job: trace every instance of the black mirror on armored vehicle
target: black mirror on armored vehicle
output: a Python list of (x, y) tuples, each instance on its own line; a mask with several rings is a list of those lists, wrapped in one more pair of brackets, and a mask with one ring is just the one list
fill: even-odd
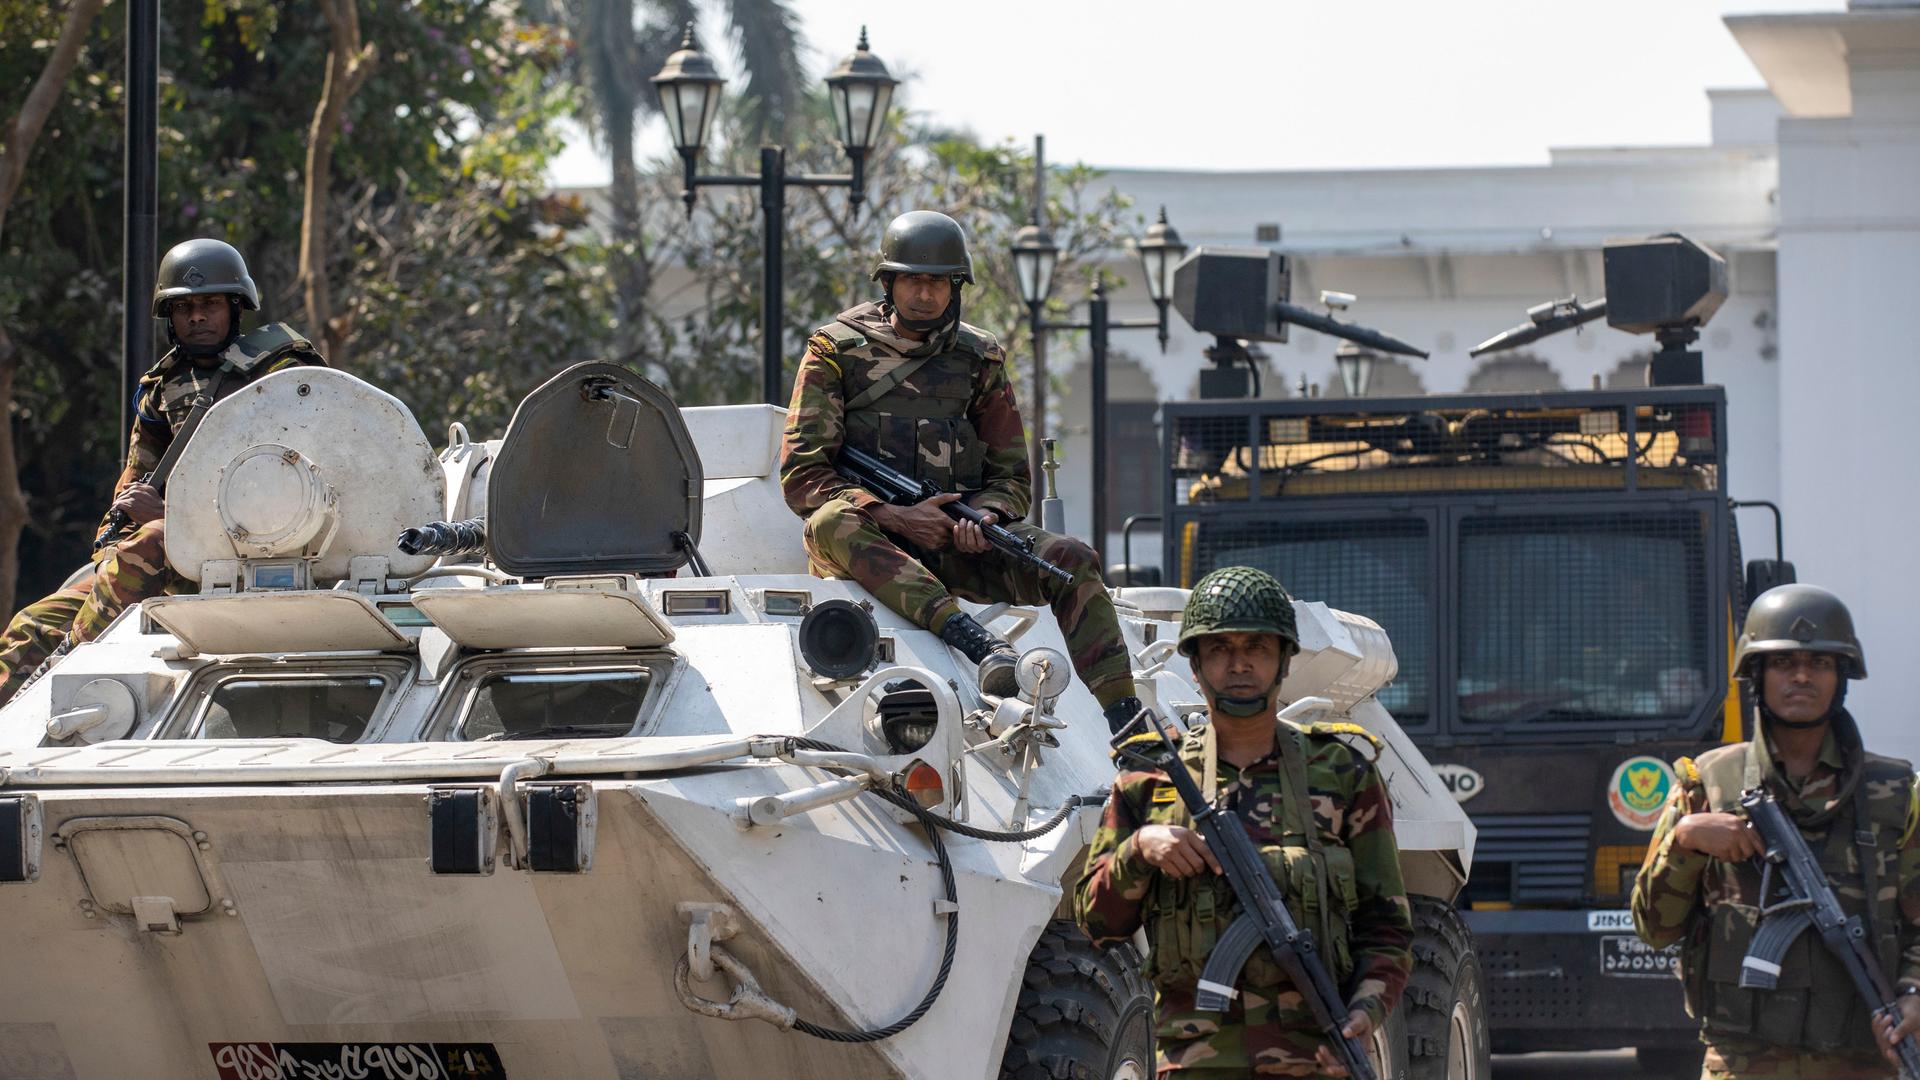
[(1779, 560), (1757, 559), (1748, 561), (1745, 568), (1745, 594), (1749, 601), (1776, 586), (1795, 583), (1798, 577), (1793, 562)]

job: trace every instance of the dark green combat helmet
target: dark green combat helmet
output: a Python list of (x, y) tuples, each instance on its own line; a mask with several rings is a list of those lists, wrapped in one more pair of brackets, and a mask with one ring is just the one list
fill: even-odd
[(1298, 650), (1298, 633), (1291, 597), (1273, 576), (1254, 567), (1232, 566), (1211, 571), (1196, 584), (1183, 611), (1178, 647), (1185, 656), (1195, 656), (1198, 637), (1213, 633), (1234, 632), (1274, 633), (1284, 640), (1289, 654)]
[(881, 246), (881, 260), (871, 274), (871, 280), (879, 280), (883, 274), (907, 273), (949, 275), (967, 284), (975, 283), (966, 237), (960, 225), (949, 216), (934, 211), (916, 210), (899, 215), (886, 227)]
[(258, 290), (239, 251), (227, 243), (212, 238), (198, 238), (175, 245), (163, 257), (158, 269), (152, 305), (153, 318), (167, 318), (171, 301), (189, 295), (222, 294), (234, 296), (246, 310), (259, 310)]
[[(1196, 584), (1183, 611), (1178, 649), (1194, 661), (1194, 672), (1212, 707), (1231, 716), (1252, 717), (1266, 712), (1288, 670), (1290, 657), (1298, 651), (1298, 631), (1291, 597), (1273, 576), (1254, 567), (1232, 566), (1213, 570)], [(1208, 634), (1239, 632), (1277, 635), (1283, 642), (1281, 661), (1273, 685), (1255, 697), (1226, 696), (1208, 683), (1197, 658), (1198, 640)]]
[(1844, 677), (1863, 680), (1867, 675), (1863, 654), (1848, 607), (1835, 595), (1826, 589), (1806, 584), (1786, 584), (1765, 591), (1752, 603), (1736, 646), (1734, 665), (1737, 676), (1756, 678), (1762, 658), (1767, 654), (1800, 651), (1832, 654), (1841, 657)]

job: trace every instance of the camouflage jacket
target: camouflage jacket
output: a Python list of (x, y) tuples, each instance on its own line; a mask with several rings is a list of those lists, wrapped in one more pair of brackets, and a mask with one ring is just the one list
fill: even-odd
[[(891, 325), (889, 307), (873, 301), (845, 311), (810, 337), (797, 375), (784, 435), (780, 476), (785, 500), (798, 515), (807, 516), (832, 499), (844, 498), (863, 508), (880, 500), (839, 473), (833, 464), (844, 440), (850, 440), (913, 476), (945, 489), (967, 491), (969, 503), (1013, 521), (1025, 516), (1030, 502), (1031, 483), (1024, 431), (1004, 353), (992, 335), (962, 322), (920, 343), (904, 337)], [(924, 358), (900, 384), (860, 409), (849, 411), (848, 404), (904, 362)]]
[[(1338, 737), (1282, 724), (1274, 751), (1242, 770), (1216, 756), (1211, 725), (1200, 725), (1183, 739), (1179, 756), (1201, 787), (1239, 817), (1283, 892), (1296, 922), (1322, 936), (1322, 949), (1354, 1008), (1364, 1009), (1378, 1025), (1398, 1000), (1411, 971), (1411, 914), (1400, 873), (1385, 782), (1369, 761)], [(1222, 1018), (1190, 1013), (1197, 975), (1218, 936), (1239, 912), (1227, 881), (1208, 874), (1179, 881), (1156, 871), (1137, 851), (1136, 831), (1146, 824), (1192, 825), (1165, 771), (1131, 765), (1118, 774), (1074, 897), (1075, 918), (1097, 943), (1123, 942), (1144, 925), (1152, 951), (1147, 970), (1155, 985), (1162, 1038), (1206, 1035)], [(1257, 948), (1241, 973), (1240, 987), (1274, 1004), (1274, 1022), (1283, 1030), (1313, 1032), (1299, 1049), (1311, 1061), (1314, 1025), (1300, 998), (1275, 991), (1287, 982), (1264, 948)], [(1303, 776), (1307, 800), (1288, 799), (1285, 792), (1288, 773)], [(1232, 1054), (1208, 1052), (1208, 1066), (1235, 1067)]]
[[(1759, 902), (1759, 875), (1747, 864), (1734, 865), (1676, 845), (1674, 831), (1682, 816), (1712, 810), (1737, 810), (1737, 791), (1714, 794), (1705, 778), (1740, 770), (1757, 753), (1760, 773), (1827, 869), (1837, 895), (1851, 915), (1867, 911), (1860, 851), (1853, 841), (1856, 781), (1877, 839), (1881, 921), (1889, 973), (1901, 984), (1920, 985), (1920, 838), (1913, 824), (1920, 807), (1908, 764), (1865, 753), (1852, 719), (1843, 713), (1826, 736), (1811, 773), (1797, 782), (1788, 777), (1766, 738), (1715, 748), (1694, 762), (1682, 758), (1675, 767), (1680, 782), (1657, 824), (1629, 900), (1638, 935), (1656, 949), (1679, 942), (1690, 1013), (1701, 1019), (1709, 1043), (1731, 1053), (1757, 1053), (1781, 1044), (1842, 1052), (1865, 1051), (1866, 1016), (1842, 977), (1835, 985), (1822, 977), (1830, 961), (1811, 931), (1787, 953), (1782, 966), (1815, 969), (1782, 975), (1779, 992), (1747, 991), (1718, 983), (1734, 984)], [(1795, 1037), (1792, 1029), (1808, 1017), (1807, 997), (1826, 997), (1823, 1008), (1838, 1014), (1818, 1025), (1836, 1030)], [(1782, 1019), (1770, 1015), (1776, 1005), (1795, 1014)]]
[(182, 349), (172, 349), (141, 377), (133, 401), (135, 416), (129, 440), (129, 454), (113, 490), (116, 499), (126, 487), (155, 469), (178, 429), (192, 412), (194, 400), (219, 380), (218, 395), (221, 399), (261, 376), (292, 366), (307, 365), (325, 366), (325, 361), (306, 339), (281, 323), (264, 325), (240, 336), (220, 354), (220, 364), (200, 367)]

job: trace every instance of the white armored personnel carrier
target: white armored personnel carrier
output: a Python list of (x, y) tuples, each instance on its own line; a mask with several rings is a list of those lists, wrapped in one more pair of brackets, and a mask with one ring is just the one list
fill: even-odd
[[(341, 371), (299, 368), (267, 376), (214, 407), (179, 460), (166, 494), (169, 562), (198, 589), (146, 602), (50, 668), (0, 713), (0, 1077), (125, 1078), (959, 1077), (1150, 1077), (1151, 1005), (1131, 950), (1097, 951), (1061, 917), (1112, 774), (1102, 715), (1071, 674), (1050, 612), (998, 607), (975, 612), (1024, 651), (1018, 699), (983, 698), (970, 664), (848, 583), (811, 577), (774, 475), (782, 416), (771, 406), (682, 409), (622, 367), (584, 363), (557, 376), (522, 402), (503, 441), (470, 441), (460, 429), (437, 456), (402, 403)], [(1472, 826), (1373, 695), (1396, 671), (1386, 636), (1368, 619), (1300, 602), (1303, 644), (1283, 696), (1375, 735), (1420, 927), (1414, 985), (1375, 1046), (1389, 1075), (1485, 1076), (1486, 1040), (1477, 967), (1451, 904), (1471, 860)], [(1117, 592), (1144, 698), (1172, 717), (1191, 718), (1201, 701), (1173, 647), (1182, 590)], [(401, 530), (437, 519), (485, 519), (484, 550), (408, 555), (395, 545)]]

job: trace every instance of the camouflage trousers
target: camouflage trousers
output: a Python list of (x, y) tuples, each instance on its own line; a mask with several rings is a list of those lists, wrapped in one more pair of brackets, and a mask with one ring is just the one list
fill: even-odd
[(1093, 550), (1074, 538), (1054, 535), (1020, 522), (1007, 525), (1012, 532), (1033, 540), (1036, 554), (1073, 574), (1069, 583), (1010, 561), (996, 551), (973, 556), (950, 549), (927, 553), (882, 530), (869, 514), (843, 499), (826, 502), (807, 519), (803, 535), (812, 574), (855, 580), (895, 612), (936, 633), (949, 617), (962, 612), (955, 596), (978, 603), (1049, 604), (1060, 624), (1074, 668), (1103, 707), (1135, 692), (1127, 650)]
[(103, 550), (91, 576), (25, 607), (13, 617), (0, 641), (0, 704), (4, 704), (61, 644), (77, 645), (97, 638), (127, 606), (151, 597), (179, 591), (186, 582), (167, 565), (164, 549), (164, 520), (156, 520), (141, 526), (119, 543)]
[(1703, 1065), (1702, 1080), (1751, 1080), (1758, 1077), (1767, 1080), (1893, 1080), (1897, 1072), (1881, 1058), (1819, 1053), (1775, 1046), (1765, 1046), (1739, 1050), (1708, 1044)]
[(1316, 1050), (1326, 1041), (1314, 1025), (1301, 994), (1288, 987), (1262, 992), (1241, 987), (1241, 993), (1223, 1014), (1199, 1013), (1193, 1009), (1193, 991), (1164, 989), (1156, 991), (1156, 1076), (1193, 1080), (1208, 1078), (1267, 1076), (1312, 1080), (1326, 1076), (1317, 1065)]

